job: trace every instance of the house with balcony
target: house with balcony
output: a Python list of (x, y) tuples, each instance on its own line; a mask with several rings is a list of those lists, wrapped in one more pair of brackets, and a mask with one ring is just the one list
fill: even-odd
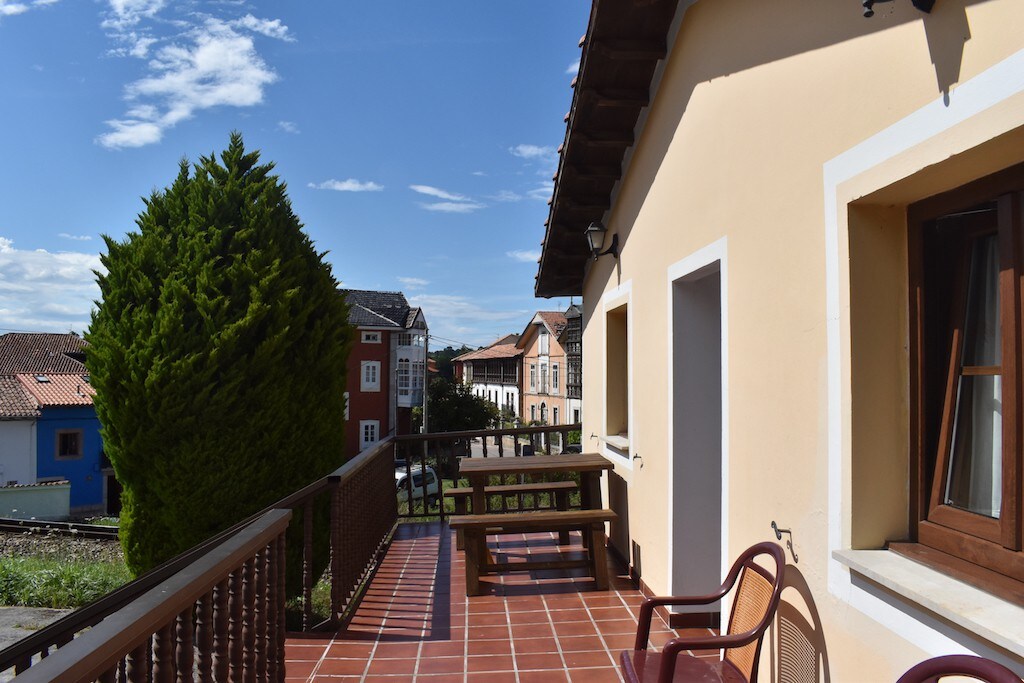
[[(716, 585), (732, 558), (755, 541), (783, 539), (792, 543), (783, 602), (815, 618), (803, 642), (837, 681), (894, 681), (915, 662), (938, 654), (977, 653), (1024, 672), (1024, 494), (1021, 348), (1024, 259), (1024, 4), (1010, 0), (905, 0), (798, 4), (737, 1), (594, 3), (574, 87), (535, 289), (537, 296), (583, 296), (583, 450), (600, 452), (616, 466), (607, 492), (619, 515), (609, 540), (645, 589), (656, 594), (688, 594)], [(672, 623), (716, 623), (715, 610), (671, 614)], [(783, 630), (777, 655), (792, 649)]]
[(558, 338), (559, 343), (565, 351), (566, 362), (565, 383), (565, 395), (566, 399), (565, 410), (568, 423), (580, 423), (582, 414), (582, 309), (577, 304), (571, 304), (565, 313), (566, 324)]
[(538, 311), (519, 336), (517, 347), (522, 350), (523, 382), (523, 398), (522, 413), (524, 421), (555, 425), (568, 423), (566, 411), (566, 392), (564, 382), (567, 365), (566, 353), (558, 339), (567, 325), (566, 315), (558, 311)]
[(366, 449), (389, 434), (407, 434), (412, 430), (412, 408), (425, 405), (425, 394), (428, 327), (422, 309), (410, 306), (403, 293), (347, 289), (339, 291), (349, 305), (349, 322), (356, 330), (348, 362), (346, 424), (346, 452), (351, 456)]
[(516, 345), (520, 335), (509, 334), (480, 349), (462, 354), (452, 359), (455, 380), (470, 385), (474, 395), (486, 399), (505, 414), (515, 418), (522, 418), (521, 400), (522, 394), (522, 358), (523, 350)]

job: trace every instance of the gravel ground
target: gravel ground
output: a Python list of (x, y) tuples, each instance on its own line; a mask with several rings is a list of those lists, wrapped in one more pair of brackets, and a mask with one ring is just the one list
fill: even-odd
[(0, 556), (36, 557), (48, 559), (57, 559), (91, 561), (121, 561), (123, 557), (119, 541), (113, 540), (76, 538), (71, 536), (57, 535), (39, 535), (21, 532), (0, 532)]

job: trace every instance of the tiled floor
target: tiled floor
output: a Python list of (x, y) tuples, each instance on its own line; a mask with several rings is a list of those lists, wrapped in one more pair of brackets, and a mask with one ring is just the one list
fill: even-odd
[[(454, 535), (441, 523), (402, 525), (349, 628), (335, 634), (291, 634), (286, 645), (287, 681), (359, 681), (439, 683), (485, 681), (489, 683), (584, 681), (591, 683), (621, 680), (616, 667), (619, 652), (632, 647), (641, 595), (613, 565), (610, 591), (593, 591), (591, 579), (582, 577), (582, 572), (547, 571), (490, 577), (491, 594), (466, 599), (462, 551), (455, 551)], [(548, 533), (502, 537), (491, 541), (492, 552), (513, 560), (524, 553), (550, 553), (556, 550), (557, 539)], [(650, 639), (656, 648), (675, 635), (656, 616)], [(572, 543), (578, 547), (581, 539), (574, 533)], [(711, 631), (687, 630), (702, 635)]]

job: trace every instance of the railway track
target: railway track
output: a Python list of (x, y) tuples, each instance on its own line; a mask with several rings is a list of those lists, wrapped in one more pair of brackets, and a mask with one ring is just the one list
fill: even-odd
[(65, 522), (0, 518), (0, 532), (7, 532), (45, 534), (56, 534), (82, 538), (117, 540), (118, 536), (118, 528), (110, 526)]

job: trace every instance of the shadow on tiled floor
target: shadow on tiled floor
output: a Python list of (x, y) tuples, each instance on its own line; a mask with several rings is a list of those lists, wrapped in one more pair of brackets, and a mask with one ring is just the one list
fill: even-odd
[[(486, 577), (490, 594), (466, 599), (463, 554), (455, 549), (454, 536), (443, 523), (402, 524), (348, 629), (332, 634), (291, 634), (286, 645), (287, 680), (325, 682), (361, 681), (438, 683), (484, 681), (491, 683), (585, 681), (592, 683), (621, 680), (616, 667), (619, 652), (633, 647), (637, 614), (642, 597), (617, 565), (611, 565), (611, 589), (597, 592), (583, 570), (528, 572)], [(488, 543), (497, 560), (516, 561), (517, 557), (558, 552), (554, 534), (505, 535)], [(657, 648), (675, 635), (656, 616), (650, 644)], [(573, 533), (570, 552), (580, 552), (580, 536)], [(703, 629), (689, 632), (712, 633)]]

